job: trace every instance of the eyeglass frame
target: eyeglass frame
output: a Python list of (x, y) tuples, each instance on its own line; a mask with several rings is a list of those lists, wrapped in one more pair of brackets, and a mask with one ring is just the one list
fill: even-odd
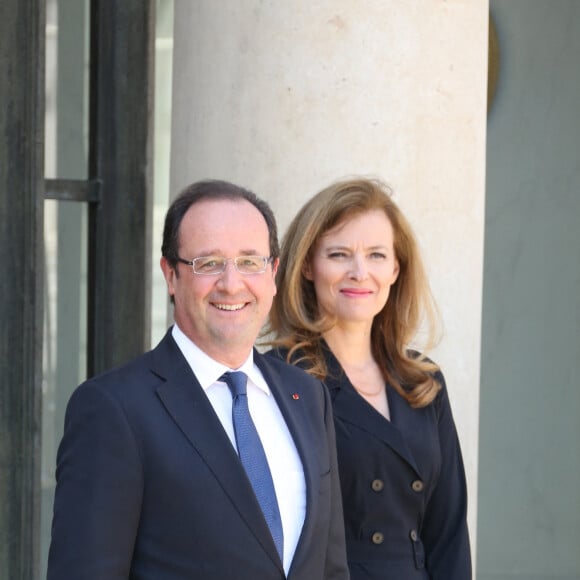
[[(269, 263), (273, 263), (274, 260), (272, 256), (267, 257), (267, 256), (258, 255), (251, 254), (253, 255), (241, 255), (231, 258), (224, 258), (220, 256), (214, 256), (210, 255), (206, 256), (199, 256), (190, 260), (186, 260), (178, 256), (177, 255), (176, 261), (192, 267), (192, 270), (195, 275), (208, 276), (218, 276), (224, 273), (226, 270), (228, 262), (232, 262), (236, 271), (245, 276), (249, 275), (262, 274), (266, 272)], [(212, 273), (208, 272), (199, 272), (195, 270), (195, 262), (202, 259), (206, 259), (212, 257), (219, 258), (224, 260), (222, 271)], [(239, 270), (237, 260), (244, 258), (260, 258), (264, 260), (264, 269), (254, 272), (244, 272)]]

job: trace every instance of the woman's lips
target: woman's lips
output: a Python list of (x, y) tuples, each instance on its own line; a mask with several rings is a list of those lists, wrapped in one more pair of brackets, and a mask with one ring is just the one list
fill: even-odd
[(340, 290), (341, 293), (347, 296), (358, 297), (363, 297), (372, 294), (372, 291), (367, 289), (355, 288), (344, 288)]

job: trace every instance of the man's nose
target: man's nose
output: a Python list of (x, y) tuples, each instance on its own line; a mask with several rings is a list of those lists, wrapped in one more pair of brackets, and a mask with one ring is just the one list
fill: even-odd
[(217, 283), (219, 287), (225, 290), (231, 291), (237, 289), (243, 283), (243, 279), (244, 275), (239, 272), (236, 267), (233, 260), (228, 260), (226, 263), (224, 272), (220, 274)]

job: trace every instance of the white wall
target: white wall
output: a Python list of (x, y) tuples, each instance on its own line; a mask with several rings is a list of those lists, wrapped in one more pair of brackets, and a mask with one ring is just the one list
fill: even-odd
[(488, 3), (452, 1), (338, 0), (263, 2), (256, 0), (229, 2), (175, 0), (172, 154), (172, 192), (202, 177), (224, 178), (251, 188), (270, 202), (278, 217), (282, 234), (294, 213), (311, 194), (332, 181), (349, 174), (377, 175), (393, 185), (396, 199), (414, 224), (425, 254), (435, 293), (445, 318), (446, 339), (435, 355), (446, 375), (465, 456), (471, 500), (470, 525), (475, 534), (481, 305), (483, 247)]

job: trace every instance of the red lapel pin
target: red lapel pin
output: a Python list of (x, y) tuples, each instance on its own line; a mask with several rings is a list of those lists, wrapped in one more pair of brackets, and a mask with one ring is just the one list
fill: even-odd
[(292, 397), (294, 400), (298, 400), (300, 398), (298, 393), (294, 393), (292, 396)]

